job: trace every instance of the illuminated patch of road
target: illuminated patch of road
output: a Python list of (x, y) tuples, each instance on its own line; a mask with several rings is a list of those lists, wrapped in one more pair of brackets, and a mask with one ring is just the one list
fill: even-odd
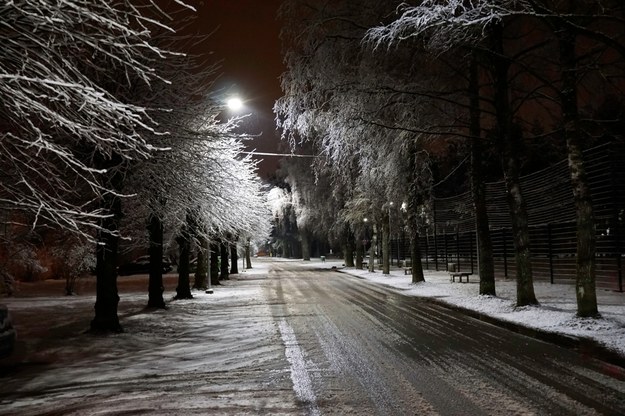
[(306, 405), (309, 415), (317, 416), (321, 414), (317, 405), (316, 397), (312, 385), (305, 363), (304, 356), (291, 326), (283, 319), (278, 324), (282, 340), (285, 346), (285, 355), (291, 366), (291, 376), (294, 390), (298, 398)]

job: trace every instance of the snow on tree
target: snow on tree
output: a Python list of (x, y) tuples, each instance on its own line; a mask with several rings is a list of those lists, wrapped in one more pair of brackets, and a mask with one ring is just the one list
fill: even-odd
[[(256, 165), (249, 155), (242, 156), (244, 138), (231, 132), (236, 126), (236, 119), (221, 123), (216, 116), (224, 109), (210, 99), (206, 99), (189, 108), (174, 107), (172, 120), (176, 120), (177, 126), (169, 137), (163, 139), (169, 150), (137, 166), (128, 184), (128, 192), (135, 190), (139, 197), (128, 201), (128, 230), (136, 230), (132, 244), (145, 247), (154, 243), (155, 234), (151, 231), (149, 242), (144, 231), (146, 220), (150, 223), (157, 221), (156, 228), (168, 230), (169, 239), (185, 245), (203, 246), (202, 241), (231, 239), (235, 236), (255, 237), (259, 234), (266, 237), (269, 212), (265, 205), (262, 187), (256, 173)], [(161, 234), (156, 241), (161, 247), (155, 258), (155, 264), (162, 256), (163, 246), (168, 244)], [(150, 303), (157, 304), (162, 303), (162, 289), (154, 289), (156, 300)]]
[[(594, 71), (604, 74), (613, 71), (619, 64), (604, 58), (615, 52), (623, 59), (625, 50), (620, 42), (623, 11), (622, 2), (609, 1), (589, 2), (567, 2), (516, 0), (486, 0), (469, 2), (458, 0), (424, 0), (416, 6), (403, 4), (398, 7), (399, 17), (388, 24), (370, 29), (364, 39), (377, 47), (385, 45), (391, 47), (409, 39), (417, 39), (438, 56), (451, 48), (462, 47), (478, 51), (482, 65), (493, 79), (493, 104), (497, 126), (497, 133), (503, 143), (508, 191), (511, 195), (511, 213), (516, 236), (518, 281), (518, 304), (535, 303), (531, 283), (531, 269), (529, 259), (526, 217), (518, 184), (518, 163), (510, 156), (518, 152), (518, 138), (512, 128), (513, 106), (518, 112), (519, 104), (512, 104), (513, 93), (514, 81), (520, 79), (519, 73), (525, 71), (525, 77), (534, 77), (534, 86), (527, 86), (526, 97), (535, 96), (529, 105), (542, 106), (551, 111), (553, 101), (561, 107), (561, 118), (553, 117), (554, 130), (566, 139), (574, 198), (577, 209), (578, 238), (577, 273), (578, 315), (583, 316), (597, 316), (594, 276), (595, 229), (589, 188), (585, 178), (585, 168), (581, 157), (582, 127), (578, 102), (582, 85), (595, 91), (610, 86), (618, 88), (613, 79), (592, 75)], [(522, 36), (521, 32), (530, 28), (539, 35), (515, 50), (510, 47), (512, 36)], [(602, 121), (591, 121), (589, 116), (586, 123), (595, 123), (595, 128), (604, 129)], [(532, 63), (538, 58), (539, 65)]]
[(398, 6), (397, 11), (400, 16), (388, 24), (371, 28), (367, 32), (365, 41), (371, 41), (377, 46), (385, 46), (389, 47), (410, 38), (422, 38), (426, 43), (429, 49), (441, 52), (455, 47), (460, 44), (468, 45), (482, 40), (486, 34), (485, 28), (490, 24), (499, 23), (505, 17), (513, 15), (518, 11), (529, 8), (530, 0), (480, 0), (468, 2), (463, 0), (422, 0), (417, 7), (404, 3)]
[[(316, 178), (329, 177), (329, 183), (338, 197), (321, 199), (329, 204), (342, 203), (337, 207), (333, 229), (340, 230), (346, 243), (352, 244), (356, 234), (362, 234), (362, 218), (378, 219), (381, 226), (387, 223), (389, 202), (403, 200), (405, 192), (409, 187), (404, 171), (398, 168), (399, 149), (416, 137), (424, 144), (434, 125), (432, 113), (450, 111), (442, 101), (437, 105), (412, 92), (416, 85), (431, 85), (430, 79), (415, 71), (414, 56), (386, 57), (361, 48), (361, 41), (367, 27), (389, 11), (389, 6), (364, 2), (359, 9), (348, 2), (334, 2), (331, 7), (315, 9), (303, 7), (295, 0), (282, 10), (287, 22), (282, 35), (288, 48), (285, 54), (288, 69), (282, 78), (283, 97), (275, 104), (278, 123), (283, 130), (283, 138), (295, 146), (312, 144), (312, 150), (320, 155), (313, 162)], [(385, 225), (384, 236), (387, 241), (389, 231)], [(449, 126), (441, 127), (440, 131), (449, 131)], [(353, 250), (351, 246), (344, 249), (348, 254)], [(307, 23), (303, 30), (301, 20)], [(316, 202), (320, 198), (307, 198)], [(388, 262), (388, 245), (385, 255)], [(346, 265), (352, 262), (346, 257)], [(311, 212), (324, 211), (316, 208)]]
[(291, 195), (286, 189), (278, 187), (274, 187), (267, 193), (267, 200), (273, 217), (280, 219), (285, 215), (286, 208), (293, 202), (291, 202), (292, 198)]
[(293, 204), (293, 195), (290, 189), (286, 189), (286, 184), (284, 184), (285, 188), (279, 186), (275, 186), (268, 191), (267, 200), (272, 216), (272, 237), (274, 244), (272, 250), (280, 250), (282, 257), (294, 257), (298, 251), (296, 246), (298, 225)]
[(463, 46), (476, 44), (482, 35), (482, 29), (476, 30), (473, 26), (464, 27), (463, 23), (451, 24), (450, 20), (464, 22), (467, 16), (460, 14), (460, 10), (478, 15), (484, 20), (496, 20), (502, 17), (502, 9), (487, 4), (477, 3), (473, 4), (453, 2), (424, 2), (415, 8), (404, 3), (397, 8), (401, 16), (386, 25), (369, 29), (364, 39), (364, 45), (373, 47), (380, 53), (384, 52), (380, 46), (387, 46), (386, 53), (394, 55), (407, 48), (425, 59), (420, 68), (420, 73), (450, 73), (455, 75), (444, 80), (429, 76), (427, 83), (412, 89), (412, 93), (421, 96), (424, 102), (421, 108), (445, 106), (449, 109), (419, 119), (426, 128), (420, 127), (421, 133), (430, 136), (433, 141), (452, 140), (458, 142), (469, 141), (471, 149), (471, 178), (476, 212), (479, 243), (480, 294), (495, 295), (494, 268), (492, 258), (492, 246), (489, 229), (481, 165), (484, 164), (485, 137), (483, 124), (481, 120), (484, 116), (483, 101), (489, 102), (480, 97), (480, 81), (478, 77), (477, 64), (480, 54)]
[(76, 283), (81, 277), (95, 268), (96, 262), (93, 245), (83, 238), (70, 233), (66, 233), (60, 236), (60, 241), (56, 241), (50, 253), (55, 262), (52, 270), (55, 278), (61, 278), (65, 280), (65, 295), (75, 295)]
[[(144, 108), (122, 99), (116, 94), (118, 87), (135, 79), (147, 84), (164, 81), (153, 70), (153, 63), (171, 54), (150, 43), (153, 29), (169, 30), (159, 20), (167, 17), (154, 2), (148, 1), (140, 4), (128, 0), (110, 4), (98, 1), (41, 1), (12, 1), (1, 5), (3, 49), (0, 53), (0, 117), (1, 121), (0, 159), (3, 175), (0, 179), (0, 202), (14, 210), (31, 213), (33, 225), (43, 221), (90, 236), (83, 227), (98, 227), (98, 220), (107, 215), (95, 201), (103, 194), (112, 190), (99, 180), (105, 169), (92, 163), (96, 156), (109, 160), (114, 154), (122, 160), (146, 159), (155, 148), (143, 138), (145, 133), (157, 131), (157, 127)], [(180, 1), (176, 2), (182, 7), (189, 7)]]
[(23, 227), (19, 227), (14, 229), (9, 229), (0, 235), (0, 295), (11, 296), (15, 289), (15, 282), (18, 277), (24, 280), (30, 281), (38, 279), (40, 274), (47, 271), (47, 268), (41, 263), (36, 250), (38, 243), (40, 243), (40, 236), (28, 228)]
[(404, 6), (399, 9), (401, 16), (387, 25), (370, 29), (364, 39), (377, 45), (384, 44), (390, 45), (411, 37), (423, 37), (430, 50), (441, 53), (455, 46), (461, 45), (471, 48), (478, 44), (491, 51), (488, 56), (493, 82), (493, 98), (496, 123), (496, 133), (501, 143), (504, 170), (514, 236), (517, 279), (517, 304), (521, 306), (537, 303), (534, 293), (532, 271), (529, 248), (529, 234), (525, 201), (519, 185), (519, 171), (518, 152), (520, 139), (513, 129), (508, 80), (509, 59), (505, 57), (502, 41), (502, 19), (524, 5), (524, 1), (480, 1), (468, 3), (457, 0), (440, 1), (426, 0), (417, 6)]

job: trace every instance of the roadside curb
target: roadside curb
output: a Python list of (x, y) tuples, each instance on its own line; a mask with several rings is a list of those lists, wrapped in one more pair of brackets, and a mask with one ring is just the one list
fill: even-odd
[(534, 328), (486, 315), (480, 312), (455, 305), (436, 299), (421, 297), (423, 299), (450, 309), (455, 310), (479, 320), (533, 338), (560, 346), (564, 348), (571, 349), (581, 353), (587, 355), (616, 367), (613, 376), (621, 380), (625, 380), (625, 358), (617, 353), (607, 348), (596, 341), (589, 338), (570, 335)]
[[(477, 311), (449, 303), (439, 299), (425, 296), (416, 296), (420, 299), (453, 310), (457, 311), (478, 320), (533, 338), (579, 352), (613, 366), (610, 370), (610, 376), (625, 382), (625, 357), (609, 349), (593, 339), (565, 334), (529, 327), (481, 313)], [(360, 276), (350, 274), (343, 271), (339, 268), (334, 268), (331, 270), (343, 273), (362, 280), (368, 280)], [(382, 283), (369, 281), (372, 284), (389, 288), (397, 289)]]

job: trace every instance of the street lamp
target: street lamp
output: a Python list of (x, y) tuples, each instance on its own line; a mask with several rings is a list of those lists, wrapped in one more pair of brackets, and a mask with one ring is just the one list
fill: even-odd
[(226, 104), (231, 111), (236, 112), (242, 109), (243, 107), (243, 102), (240, 97), (234, 96), (227, 99)]
[(389, 202), (388, 215), (388, 223), (389, 227), (388, 236), (388, 242), (387, 244), (389, 253), (388, 254), (391, 267), (392, 265), (393, 259), (391, 253), (391, 239), (392, 231), (391, 214), (391, 210), (395, 202), (391, 201)]
[[(402, 202), (400, 209), (401, 210), (400, 214), (401, 220), (400, 219), (401, 238), (401, 243), (402, 251), (401, 249), (403, 255), (404, 263), (406, 262), (405, 245), (405, 217), (403, 217), (407, 212), (408, 206), (408, 202)], [(400, 233), (398, 230), (398, 260), (400, 256)]]
[[(363, 218), (364, 228), (363, 253), (363, 267), (366, 263), (366, 267), (369, 271), (373, 271), (370, 265), (374, 263), (373, 247), (373, 232), (371, 229), (371, 235), (369, 235), (369, 230), (368, 225), (369, 219), (366, 217)], [(369, 243), (369, 247), (368, 260), (367, 259), (366, 245), (367, 241)]]
[(208, 258), (208, 265), (207, 278), (208, 276), (207, 288), (205, 292), (207, 294), (213, 294), (212, 284), (211, 279), (212, 281), (211, 261), (211, 250), (209, 249), (206, 254)]

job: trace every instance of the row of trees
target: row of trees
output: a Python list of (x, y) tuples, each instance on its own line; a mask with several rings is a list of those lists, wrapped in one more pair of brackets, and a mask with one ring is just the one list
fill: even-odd
[[(177, 0), (165, 6), (153, 1), (120, 0), (115, 2), (42, 0), (38, 2), (14, 1), (0, 6), (3, 23), (0, 71), (0, 168), (0, 205), (7, 223), (2, 244), (10, 247), (13, 230), (30, 229), (72, 233), (80, 238), (80, 244), (94, 243), (96, 255), (97, 295), (94, 320), (90, 323), (93, 330), (119, 331), (117, 269), (120, 245), (148, 247), (150, 256), (149, 306), (163, 307), (162, 259), (164, 246), (174, 241), (179, 244), (181, 277), (179, 288), (188, 287), (188, 261), (192, 244), (206, 257), (210, 241), (235, 242), (267, 233), (269, 216), (265, 194), (252, 159), (241, 155), (246, 137), (236, 132), (239, 118), (224, 119), (223, 93), (211, 88), (218, 68), (189, 53), (203, 38), (188, 34), (195, 10), (190, 4)], [(191, 293), (182, 290), (178, 294), (181, 298)]]
[[(537, 304), (533, 288), (526, 206), (519, 180), (522, 170), (555, 161), (544, 155), (568, 156), (571, 175), (571, 194), (576, 204), (578, 230), (576, 291), (579, 316), (598, 316), (594, 279), (595, 221), (582, 155), (583, 148), (599, 140), (621, 136), (624, 68), (623, 28), (624, 6), (619, 1), (495, 0), (423, 0), (411, 2), (335, 1), (285, 0), (281, 10), (287, 70), (282, 79), (284, 95), (274, 107), (285, 138), (295, 148), (306, 146), (318, 155), (312, 167), (317, 182), (312, 185), (303, 180), (297, 183), (318, 197), (311, 198), (313, 215), (332, 211), (335, 221), (314, 221), (341, 235), (347, 247), (362, 240), (364, 218), (372, 219), (387, 248), (390, 205), (406, 202), (406, 227), (415, 243), (419, 232), (429, 225), (431, 187), (465, 159), (470, 159), (470, 182), (478, 229), (480, 294), (495, 295), (494, 266), (484, 191), (484, 181), (505, 178), (514, 238), (517, 278), (517, 305)], [(417, 244), (412, 245), (413, 281), (423, 280)], [(537, 147), (549, 152), (531, 153)], [(388, 273), (388, 253), (383, 268)]]

